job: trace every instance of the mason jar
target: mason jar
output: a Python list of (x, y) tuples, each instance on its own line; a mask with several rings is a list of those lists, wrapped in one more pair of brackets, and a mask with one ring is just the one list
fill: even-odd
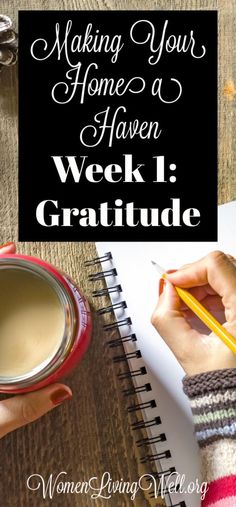
[(91, 315), (87, 301), (74, 281), (67, 275), (48, 263), (38, 258), (16, 254), (0, 255), (0, 393), (22, 393), (35, 390), (57, 381), (69, 373), (74, 366), (81, 360), (89, 344), (91, 336)]

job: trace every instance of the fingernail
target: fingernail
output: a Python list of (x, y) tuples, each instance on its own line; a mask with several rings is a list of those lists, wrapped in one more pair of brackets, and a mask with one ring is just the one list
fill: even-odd
[(0, 249), (3, 248), (14, 245), (14, 243), (12, 242), (8, 242), (2, 245), (0, 245)]
[(73, 397), (72, 396), (72, 395), (68, 390), (61, 388), (52, 393), (50, 398), (53, 404), (56, 405), (57, 405)]
[(159, 295), (161, 295), (163, 291), (166, 284), (166, 283), (165, 279), (161, 278), (159, 284)]
[(167, 275), (170, 274), (174, 273), (178, 270), (176, 269), (169, 269), (171, 270), (167, 270), (166, 273)]

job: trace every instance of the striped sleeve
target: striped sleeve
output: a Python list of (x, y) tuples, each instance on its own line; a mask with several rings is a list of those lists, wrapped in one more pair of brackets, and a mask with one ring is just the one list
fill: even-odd
[(196, 437), (199, 443), (202, 463), (202, 480), (208, 482), (208, 490), (205, 497), (202, 501), (202, 507), (236, 507), (236, 369), (225, 369), (200, 374), (188, 377), (184, 377), (183, 382), (184, 391), (190, 401), (195, 427)]

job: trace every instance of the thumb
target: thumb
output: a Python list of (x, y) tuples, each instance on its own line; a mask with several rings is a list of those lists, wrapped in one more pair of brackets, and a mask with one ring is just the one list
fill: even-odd
[(8, 242), (10, 243), (5, 243), (5, 244), (0, 246), (0, 255), (11, 254), (15, 254), (16, 252), (16, 247), (14, 243), (12, 242)]
[(152, 316), (152, 323), (179, 361), (184, 357), (192, 346), (192, 341), (200, 335), (196, 330), (192, 329), (190, 325), (184, 317), (181, 310), (182, 303), (175, 289), (171, 283), (166, 282), (164, 288), (163, 292), (160, 297), (156, 308)]
[(7, 434), (7, 433), (36, 420), (55, 407), (67, 399), (72, 398), (72, 393), (69, 387), (58, 383), (46, 387), (40, 390), (26, 394), (18, 395), (0, 402), (0, 438)]

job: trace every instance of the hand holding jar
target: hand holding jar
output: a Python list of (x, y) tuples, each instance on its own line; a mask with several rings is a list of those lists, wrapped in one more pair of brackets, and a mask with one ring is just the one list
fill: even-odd
[(0, 391), (8, 394), (17, 393), (17, 396), (0, 401), (0, 437), (17, 428), (37, 419), (62, 402), (72, 397), (71, 389), (63, 383), (57, 382), (63, 377), (80, 361), (89, 344), (91, 332), (91, 321), (89, 309), (86, 300), (69, 276), (63, 273), (52, 266), (39, 259), (16, 254), (16, 248), (12, 242), (0, 248), (0, 283), (1, 287), (0, 302)]

